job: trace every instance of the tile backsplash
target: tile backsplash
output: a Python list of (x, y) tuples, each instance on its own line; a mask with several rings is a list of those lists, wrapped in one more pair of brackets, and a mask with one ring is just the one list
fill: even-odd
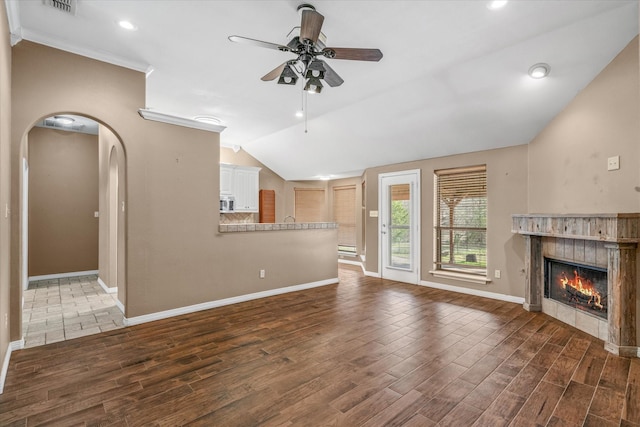
[(220, 214), (220, 224), (234, 224), (257, 223), (259, 220), (257, 213), (251, 213), (238, 212), (234, 213), (228, 213)]

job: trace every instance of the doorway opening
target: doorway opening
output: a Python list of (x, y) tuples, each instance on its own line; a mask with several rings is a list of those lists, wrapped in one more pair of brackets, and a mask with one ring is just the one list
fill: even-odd
[(123, 264), (118, 262), (121, 255), (117, 249), (124, 240), (118, 206), (122, 193), (119, 184), (120, 164), (124, 156), (121, 142), (113, 143), (108, 136), (115, 134), (89, 117), (69, 114), (60, 114), (42, 119), (30, 129), (25, 140), (22, 174), (21, 230), (22, 330), (25, 347), (32, 347), (106, 331), (124, 326), (124, 286), (117, 287)]

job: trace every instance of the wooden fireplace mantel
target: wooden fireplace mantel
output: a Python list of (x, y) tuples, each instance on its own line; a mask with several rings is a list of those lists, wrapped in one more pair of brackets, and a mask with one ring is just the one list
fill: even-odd
[(613, 214), (522, 214), (512, 215), (512, 232), (525, 235), (545, 236), (563, 238), (623, 243), (640, 243), (640, 213), (615, 213)]
[(640, 349), (636, 332), (638, 319), (636, 311), (636, 297), (639, 287), (636, 261), (638, 244), (640, 240), (640, 213), (615, 213), (611, 214), (524, 214), (512, 215), (512, 232), (523, 235), (526, 241), (525, 264), (525, 296), (524, 309), (531, 311), (542, 311), (544, 268), (543, 239), (551, 240), (555, 242), (583, 241), (581, 255), (586, 255), (587, 242), (603, 247), (606, 252), (604, 261), (607, 266), (608, 295), (609, 303), (607, 323), (608, 332), (604, 347), (612, 353), (628, 357), (640, 357)]

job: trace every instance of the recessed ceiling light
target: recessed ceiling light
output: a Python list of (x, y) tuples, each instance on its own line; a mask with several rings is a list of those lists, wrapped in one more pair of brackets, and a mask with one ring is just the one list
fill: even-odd
[(550, 67), (548, 64), (544, 63), (537, 63), (530, 67), (530, 68), (528, 72), (529, 76), (534, 79), (540, 79), (545, 77), (549, 75), (550, 71)]
[(138, 28), (136, 25), (129, 21), (125, 20), (122, 20), (118, 22), (118, 25), (122, 28), (130, 31), (134, 31), (138, 29)]
[(491, 1), (487, 6), (490, 10), (497, 10), (502, 8), (507, 4), (508, 0), (493, 0), (495, 1)]
[(193, 119), (199, 122), (214, 125), (220, 125), (222, 124), (221, 120), (215, 117), (211, 116), (197, 116), (193, 118)]
[(299, 118), (302, 118), (304, 116), (304, 112), (302, 110), (298, 110), (297, 112), (296, 110), (295, 116)]

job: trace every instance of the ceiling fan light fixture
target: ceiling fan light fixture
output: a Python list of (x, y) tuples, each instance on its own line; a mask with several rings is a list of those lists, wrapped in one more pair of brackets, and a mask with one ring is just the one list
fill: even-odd
[(305, 86), (304, 89), (305, 91), (311, 94), (317, 94), (321, 93), (323, 86), (319, 78), (315, 77), (310, 77), (307, 81)]
[(279, 84), (290, 85), (296, 85), (296, 83), (298, 79), (298, 77), (294, 70), (293, 70), (289, 64), (287, 64), (284, 68), (279, 78), (277, 83)]
[(550, 67), (548, 64), (544, 63), (537, 63), (530, 67), (528, 73), (531, 78), (536, 79), (540, 79), (544, 78), (548, 76), (550, 72)]
[(326, 70), (322, 61), (316, 59), (311, 62), (308, 66), (305, 75), (306, 78), (311, 78), (324, 79)]

